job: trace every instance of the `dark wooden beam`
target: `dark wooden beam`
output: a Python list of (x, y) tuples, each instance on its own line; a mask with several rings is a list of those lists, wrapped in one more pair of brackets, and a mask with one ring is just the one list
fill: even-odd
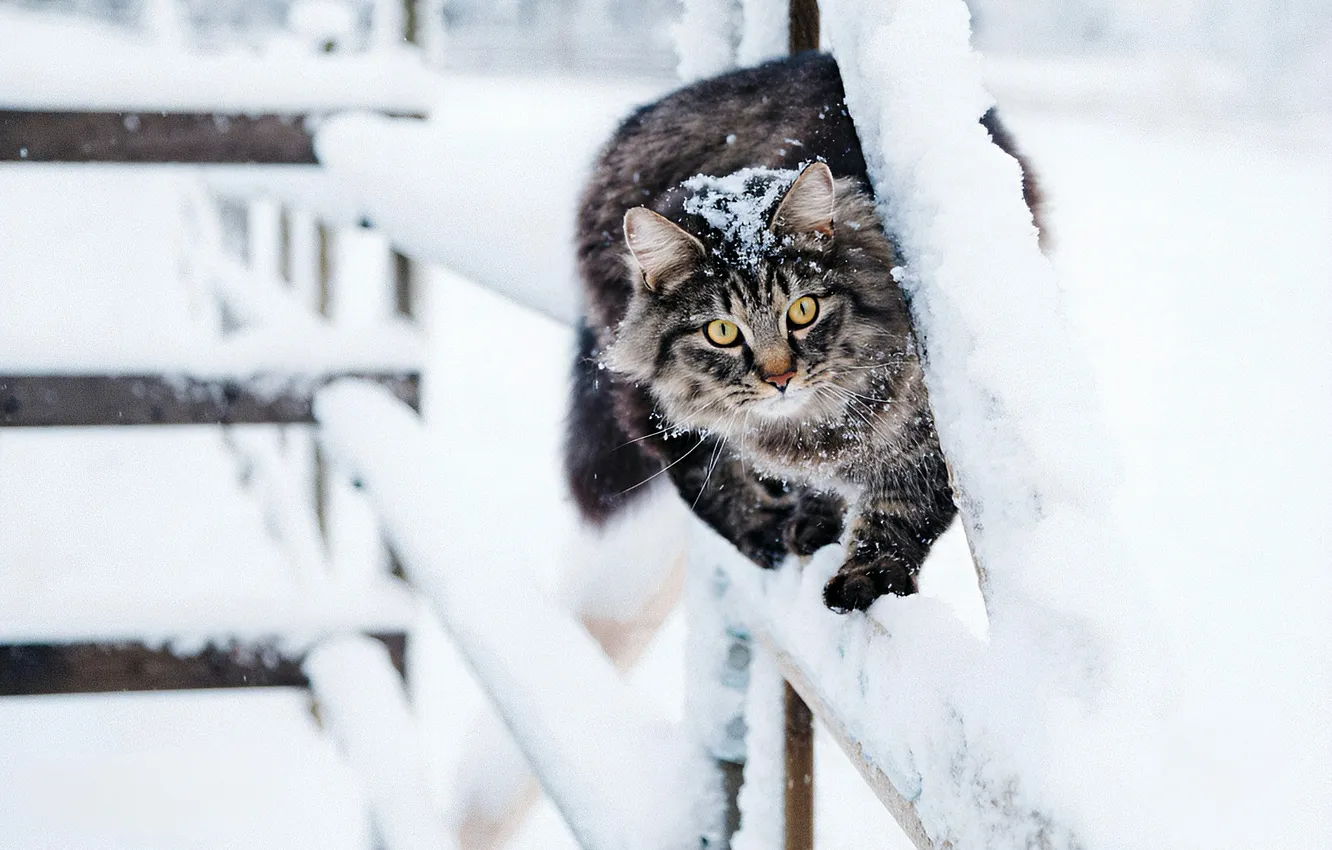
[[(0, 162), (65, 163), (317, 164), (311, 136), (322, 114), (266, 114), (262, 115), (172, 112), (107, 112), (0, 109)], [(403, 113), (391, 117), (422, 117)]]
[[(302, 671), (303, 655), (284, 654), (274, 642), (248, 642), (233, 640), (221, 645), (211, 644), (201, 650), (179, 654), (137, 643), (28, 644), (0, 646), (0, 696), (7, 696), (287, 686), (308, 688), (309, 682)], [(406, 636), (402, 633), (372, 635), (387, 646), (393, 665), (404, 674)]]
[(91, 112), (0, 110), (0, 161), (133, 163), (316, 164), (311, 127), (304, 115), (238, 115), (195, 113), (129, 112)]
[(789, 11), (789, 50), (792, 54), (804, 51), (818, 49), (820, 40), (820, 14), (817, 0), (790, 0)]
[(345, 377), (371, 381), (385, 387), (402, 401), (419, 410), (421, 382), (417, 373), (356, 373), (324, 377), (261, 375), (248, 379), (210, 379), (179, 375), (0, 375), (0, 427), (141, 425), (313, 423), (313, 398), (317, 390), (332, 380)]

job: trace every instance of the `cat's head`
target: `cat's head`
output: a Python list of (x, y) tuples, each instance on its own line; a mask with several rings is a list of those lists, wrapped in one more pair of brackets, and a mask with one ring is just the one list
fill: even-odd
[(918, 372), (902, 368), (914, 352), (904, 297), (891, 275), (896, 255), (868, 197), (853, 180), (835, 180), (826, 164), (815, 162), (800, 172), (749, 169), (723, 178), (695, 177), (658, 206), (666, 216), (640, 206), (627, 212), (624, 225), (627, 258), (636, 291), (604, 359), (610, 369), (648, 388), (672, 424), (730, 434), (753, 428), (795, 428), (864, 414), (868, 399), (892, 399), (907, 390), (900, 384)]

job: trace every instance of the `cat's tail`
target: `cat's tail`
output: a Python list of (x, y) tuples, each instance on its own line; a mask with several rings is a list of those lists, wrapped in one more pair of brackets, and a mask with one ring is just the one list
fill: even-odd
[(570, 490), (584, 518), (595, 525), (602, 525), (647, 488), (640, 486), (660, 470), (661, 465), (624, 431), (617, 418), (610, 374), (599, 367), (596, 335), (580, 321), (578, 329), (577, 350), (573, 368), (571, 400), (564, 446), (565, 473)]

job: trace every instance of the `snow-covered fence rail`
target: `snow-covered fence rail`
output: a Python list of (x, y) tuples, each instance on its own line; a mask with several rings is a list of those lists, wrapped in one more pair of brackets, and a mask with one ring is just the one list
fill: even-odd
[(608, 659), (572, 615), (536, 591), (521, 564), (505, 561), (502, 542), (451, 531), (450, 520), (463, 508), (455, 501), (472, 498), (459, 487), (442, 490), (437, 484), (457, 478), (454, 470), (411, 411), (375, 388), (350, 383), (335, 385), (320, 393), (316, 407), (322, 442), (362, 481), (376, 505), (409, 579), (431, 602), (581, 845), (589, 850), (629, 850), (700, 846), (695, 817), (680, 789), (693, 748), (684, 747), (669, 727), (633, 698)]

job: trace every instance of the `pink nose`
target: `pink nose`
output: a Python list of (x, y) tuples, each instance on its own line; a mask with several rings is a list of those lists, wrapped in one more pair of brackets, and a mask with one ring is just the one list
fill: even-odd
[(768, 376), (764, 376), (765, 381), (773, 385), (784, 392), (790, 380), (795, 376), (796, 372), (792, 370), (780, 374)]

